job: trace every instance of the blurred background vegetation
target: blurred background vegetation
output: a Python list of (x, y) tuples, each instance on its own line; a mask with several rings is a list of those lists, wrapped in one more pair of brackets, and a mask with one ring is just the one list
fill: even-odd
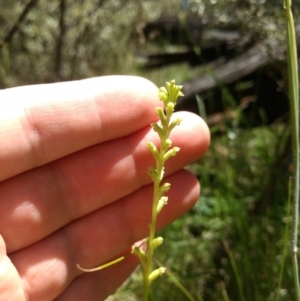
[[(162, 232), (166, 244), (157, 251), (157, 259), (165, 265), (187, 289), (196, 300), (253, 301), (278, 300), (294, 300), (294, 293), (289, 254), (289, 230), (291, 214), (288, 199), (288, 178), (291, 167), (289, 126), (285, 118), (277, 118), (271, 122), (263, 111), (258, 111), (261, 117), (259, 122), (249, 122), (232, 87), (221, 83), (216, 86), (221, 95), (222, 109), (212, 112), (221, 114), (221, 119), (211, 123), (212, 141), (210, 149), (203, 159), (188, 167), (201, 181), (202, 190), (201, 199), (191, 211)], [(143, 30), (146, 25), (163, 15), (176, 16), (181, 20), (188, 15), (198, 16), (202, 28), (235, 30), (239, 35), (238, 40), (247, 39), (252, 45), (262, 45), (271, 58), (268, 64), (278, 75), (276, 89), (286, 96), (286, 65), (283, 51), (274, 55), (274, 49), (285, 44), (285, 32), (284, 13), (281, 0), (78, 0), (74, 1), (62, 0), (45, 1), (31, 0), (0, 1), (0, 89), (21, 85), (65, 81), (110, 74), (130, 74), (144, 76), (160, 86), (167, 80), (175, 79), (177, 83), (184, 83), (201, 77), (212, 70), (186, 61), (172, 64), (163, 64), (158, 68), (142, 68), (148, 54), (162, 52), (174, 53), (185, 50), (186, 45), (172, 45), (166, 36), (158, 43), (153, 43)], [(152, 286), (151, 300), (187, 300), (166, 275)], [(141, 276), (138, 270), (110, 300), (141, 300)], [(200, 115), (209, 120), (207, 113), (211, 94), (218, 95), (214, 86), (214, 91), (208, 90), (196, 97)], [(299, 20), (300, 4), (294, 1), (295, 20)], [(194, 40), (195, 51), (200, 57), (199, 44)], [(234, 89), (248, 81), (235, 81)], [(266, 98), (273, 104), (272, 96)], [(231, 54), (225, 63), (235, 56)], [(265, 44), (266, 40), (273, 42)], [(259, 90), (256, 84), (254, 90)]]

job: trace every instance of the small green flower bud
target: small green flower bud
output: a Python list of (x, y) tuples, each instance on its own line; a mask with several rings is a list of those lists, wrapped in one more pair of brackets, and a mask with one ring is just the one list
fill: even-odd
[(166, 82), (167, 90), (168, 92), (172, 92), (172, 91), (174, 88), (175, 80), (171, 80), (170, 82)]
[(158, 214), (160, 213), (163, 207), (167, 204), (168, 198), (169, 197), (163, 196), (159, 199), (156, 210), (157, 215)]
[(159, 88), (159, 92), (167, 94), (167, 90), (164, 86)]
[(149, 276), (149, 282), (150, 284), (158, 277), (165, 273), (166, 269), (167, 268), (161, 267), (157, 269), (152, 272), (151, 273)]
[(169, 101), (173, 103), (174, 103), (175, 106), (178, 97), (183, 96), (183, 93), (181, 92), (182, 86), (178, 85), (175, 85), (175, 80), (170, 81), (172, 82), (166, 82), (167, 90), (166, 88), (168, 95), (167, 93), (168, 99)]
[(171, 156), (174, 156), (179, 152), (180, 148), (178, 147), (173, 147), (173, 148), (166, 152), (163, 158), (164, 161), (168, 160)]
[(157, 237), (153, 239), (151, 243), (152, 244), (150, 244), (153, 249), (153, 250), (160, 246), (163, 242), (163, 238), (161, 237)]
[(174, 128), (176, 126), (180, 125), (180, 124), (182, 120), (181, 118), (176, 118), (178, 119), (173, 120), (169, 126), (168, 131), (171, 132)]
[(168, 113), (172, 113), (174, 111), (175, 105), (173, 102), (169, 102), (166, 106), (166, 110)]
[(160, 137), (163, 137), (164, 134), (161, 127), (156, 123), (152, 123), (151, 125), (154, 131), (157, 132)]
[(172, 140), (170, 139), (166, 139), (163, 145), (164, 148), (169, 148), (172, 144)]
[(161, 122), (164, 126), (166, 119), (166, 117), (162, 108), (160, 107), (158, 107), (155, 109), (157, 114), (160, 119)]
[(159, 153), (155, 145), (151, 142), (147, 142), (147, 146), (150, 151), (153, 155), (156, 160), (159, 160), (160, 158), (160, 157)]
[(159, 96), (160, 100), (164, 102), (168, 97), (168, 92), (166, 88), (165, 87), (161, 87), (160, 89), (159, 87)]
[(160, 185), (160, 190), (164, 193), (168, 191), (169, 191), (169, 190), (171, 186), (171, 184), (169, 183), (164, 183), (161, 187)]
[(157, 153), (157, 149), (155, 145), (151, 142), (147, 142), (147, 146), (148, 148), (151, 152), (156, 151)]

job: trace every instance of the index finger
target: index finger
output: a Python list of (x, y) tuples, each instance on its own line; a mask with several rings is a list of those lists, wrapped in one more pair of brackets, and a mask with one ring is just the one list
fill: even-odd
[(157, 93), (157, 89), (155, 85), (143, 78), (127, 76), (108, 76), (70, 82), (20, 87), (0, 91), (0, 139), (1, 143), (0, 154), (0, 181), (82, 149), (98, 143), (127, 135), (144, 127), (157, 119), (153, 107), (160, 105)]

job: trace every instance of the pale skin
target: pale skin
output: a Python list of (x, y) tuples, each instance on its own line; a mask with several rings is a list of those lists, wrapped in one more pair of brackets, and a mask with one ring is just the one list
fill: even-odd
[[(133, 254), (115, 265), (94, 273), (84, 273), (76, 267), (77, 263), (86, 268), (94, 268), (129, 250), (133, 244), (147, 236), (152, 196), (151, 180), (146, 170), (154, 161), (146, 146), (147, 141), (159, 142), (149, 124), (158, 120), (154, 108), (162, 105), (157, 96), (157, 87), (148, 81), (139, 77), (109, 76), (65, 83), (20, 87), (0, 91), (0, 254), (0, 301), (50, 301), (103, 300), (122, 284), (140, 262)], [(199, 196), (199, 183), (194, 176), (181, 168), (201, 157), (209, 145), (209, 132), (205, 124), (198, 116), (185, 112), (175, 113), (184, 120), (171, 134), (172, 143), (182, 149), (166, 163), (166, 179), (172, 186), (168, 195), (170, 200), (159, 216), (158, 228), (165, 227), (192, 207)]]

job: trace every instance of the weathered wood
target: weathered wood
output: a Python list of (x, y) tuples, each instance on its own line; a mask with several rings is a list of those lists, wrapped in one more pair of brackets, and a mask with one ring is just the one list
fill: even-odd
[(217, 86), (231, 83), (245, 76), (266, 65), (270, 62), (270, 56), (259, 48), (258, 46), (254, 46), (248, 50), (244, 53), (237, 57), (219, 66), (212, 68), (208, 65), (205, 70), (206, 70), (205, 75), (191, 80), (184, 83), (183, 92), (185, 96), (180, 99), (181, 102), (190, 97), (216, 87)]
[[(181, 97), (180, 102), (185, 101), (195, 95), (217, 87), (217, 86), (229, 84), (271, 63), (276, 59), (278, 61), (282, 61), (286, 59), (286, 45), (274, 40), (267, 39), (258, 45), (254, 45), (243, 53), (223, 64), (219, 66), (211, 68), (208, 64), (205, 71), (207, 71), (204, 75), (188, 81), (184, 83), (183, 92), (186, 96), (182, 98)], [(296, 25), (296, 32), (300, 33), (300, 23)], [(298, 34), (297, 41), (300, 42), (300, 35)]]

